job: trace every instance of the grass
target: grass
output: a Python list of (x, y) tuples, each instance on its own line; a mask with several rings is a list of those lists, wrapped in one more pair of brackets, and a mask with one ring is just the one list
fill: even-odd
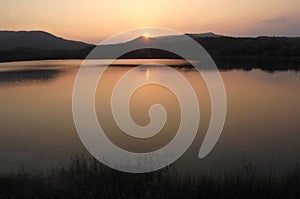
[(232, 172), (215, 175), (209, 174), (181, 176), (176, 172), (174, 164), (162, 170), (155, 172), (143, 174), (130, 174), (116, 171), (105, 166), (98, 162), (94, 159), (81, 156), (76, 156), (71, 159), (69, 166), (54, 169), (47, 174), (28, 172), (23, 169), (17, 172), (3, 175), (0, 176), (0, 199), (7, 198), (28, 198), (32, 199), (39, 198), (72, 198), (76, 199), (95, 198), (110, 198), (114, 199), (123, 198), (138, 199), (145, 198), (158, 199), (169, 198), (240, 198), (300, 198), (300, 167), (295, 166), (294, 170), (288, 172), (284, 175), (277, 176), (275, 172), (270, 171), (269, 173), (263, 172), (258, 165), (246, 160), (241, 161), (241, 164)]

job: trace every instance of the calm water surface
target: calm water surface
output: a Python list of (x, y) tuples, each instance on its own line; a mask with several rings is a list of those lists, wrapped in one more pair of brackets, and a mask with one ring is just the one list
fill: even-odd
[[(228, 106), (227, 116), (224, 129), (219, 141), (211, 153), (204, 159), (198, 159), (197, 155), (209, 123), (210, 113), (210, 98), (204, 82), (198, 72), (192, 69), (178, 69), (190, 82), (198, 97), (201, 113), (200, 129), (194, 142), (188, 151), (176, 162), (177, 170), (197, 172), (206, 171), (221, 171), (234, 168), (245, 157), (262, 165), (266, 168), (273, 168), (279, 171), (286, 170), (294, 167), (296, 163), (300, 163), (300, 74), (290, 71), (270, 73), (259, 70), (246, 71), (238, 70), (222, 71), (221, 74), (223, 78), (227, 94)], [(80, 59), (66, 61), (41, 61), (4, 63), (0, 64), (0, 172), (7, 172), (22, 168), (44, 170), (66, 164), (72, 155), (80, 153), (88, 154), (80, 140), (75, 129), (72, 114), (72, 89), (77, 70), (81, 63)], [(117, 80), (126, 72), (131, 69), (130, 64), (134, 65), (148, 63), (150, 60), (123, 60), (108, 68), (98, 86), (96, 97), (96, 111), (100, 123), (110, 139), (120, 147), (130, 151), (141, 152), (156, 150), (168, 143), (176, 133), (180, 119), (180, 112), (179, 105), (174, 95), (164, 87), (152, 84), (140, 88), (132, 97), (130, 103), (130, 109), (133, 120), (140, 125), (147, 125), (150, 121), (148, 115), (148, 110), (151, 105), (158, 103), (163, 105), (167, 110), (168, 118), (165, 126), (160, 133), (146, 140), (137, 139), (126, 135), (115, 124), (110, 108), (110, 98), (112, 90)], [(139, 75), (150, 78), (154, 71), (158, 70), (161, 76), (169, 70), (150, 66), (147, 68), (141, 69)], [(174, 65), (182, 63), (170, 60), (164, 60), (159, 63)], [(90, 67), (102, 67), (101, 63), (95, 62)], [(216, 71), (205, 71), (205, 73), (213, 73)]]

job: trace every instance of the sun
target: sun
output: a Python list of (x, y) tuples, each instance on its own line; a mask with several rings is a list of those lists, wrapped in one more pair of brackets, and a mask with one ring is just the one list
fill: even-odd
[(144, 39), (145, 37), (147, 40), (150, 36), (150, 33), (146, 32), (143, 34)]

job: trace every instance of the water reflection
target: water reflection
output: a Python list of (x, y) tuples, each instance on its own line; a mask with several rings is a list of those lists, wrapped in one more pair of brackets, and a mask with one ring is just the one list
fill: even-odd
[[(201, 143), (208, 126), (210, 117), (210, 101), (207, 89), (201, 77), (195, 70), (187, 69), (178, 69), (188, 80), (196, 92), (200, 104), (201, 118), (199, 131), (195, 141), (186, 154), (176, 162), (177, 169), (183, 171), (193, 171), (200, 172), (205, 170), (218, 171), (234, 167), (245, 156), (264, 165), (269, 169), (270, 165), (279, 170), (285, 170), (293, 167), (300, 159), (300, 147), (299, 143), (300, 135), (300, 127), (299, 123), (300, 113), (300, 74), (288, 71), (269, 74), (260, 70), (245, 71), (241, 70), (221, 71), (224, 81), (228, 99), (228, 111), (224, 130), (219, 141), (213, 151), (204, 160), (199, 160), (197, 156)], [(0, 97), (0, 172), (6, 172), (23, 167), (37, 169), (49, 168), (66, 163), (72, 154), (87, 153), (78, 136), (74, 126), (72, 114), (72, 91), (76, 72), (82, 61), (52, 61), (50, 67), (48, 62), (35, 64), (31, 63), (27, 66), (15, 64), (0, 73)], [(110, 108), (110, 100), (109, 96), (118, 78), (131, 68), (122, 66), (123, 67), (110, 67), (105, 73), (99, 83), (96, 95), (96, 110), (99, 121), (110, 139), (121, 147), (133, 151), (147, 151), (157, 149), (169, 142), (178, 128), (179, 114), (180, 110), (175, 96), (167, 89), (157, 85), (150, 85), (139, 88), (130, 101), (130, 110), (133, 120), (140, 125), (145, 125), (149, 123), (148, 110), (150, 106), (156, 103), (163, 104), (169, 116), (166, 125), (158, 135), (152, 139), (142, 141), (125, 135), (114, 123)], [(151, 70), (161, 70), (161, 74), (168, 72), (157, 67), (147, 67), (139, 73), (145, 78), (151, 78)], [(16, 87), (4, 86), (10, 83), (21, 85)], [(23, 70), (14, 71), (17, 67)], [(39, 82), (48, 82), (43, 85)], [(208, 73), (215, 71), (204, 71)]]
[(57, 77), (60, 72), (61, 74), (61, 70), (55, 69), (46, 69), (42, 70), (40, 69), (34, 70), (36, 69), (33, 69), (29, 70), (22, 70), (10, 71), (6, 71), (0, 72), (0, 85), (4, 85), (8, 84), (17, 83), (37, 82), (44, 82), (48, 81)]

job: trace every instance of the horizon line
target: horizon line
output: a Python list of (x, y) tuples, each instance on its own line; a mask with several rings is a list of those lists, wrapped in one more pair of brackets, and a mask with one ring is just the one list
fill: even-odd
[[(156, 38), (172, 36), (189, 35), (199, 35), (212, 34), (216, 36), (216, 37), (220, 37), (239, 38), (252, 38), (267, 37), (286, 38), (300, 38), (300, 35), (298, 36), (277, 35), (270, 35), (266, 34), (256, 35), (249, 36), (251, 35), (241, 35), (237, 36), (227, 35), (217, 33), (210, 31), (206, 32), (196, 32), (190, 33), (192, 32), (186, 32), (179, 35), (165, 35), (150, 37), (151, 38)], [(65, 40), (74, 41), (85, 43), (93, 45), (97, 45), (101, 42), (105, 40), (106, 38), (100, 40), (102, 41), (99, 42), (91, 42), (83, 40), (78, 40), (58, 35), (49, 31), (44, 30), (40, 29), (27, 29), (13, 30), (5, 29), (1, 30), (0, 28), (0, 32), (41, 32), (49, 34), (55, 37), (60, 38)], [(141, 35), (134, 38), (134, 39), (144, 36), (142, 35)], [(118, 44), (116, 43), (111, 43), (114, 44)], [(122, 43), (124, 42), (120, 42), (118, 43)], [(123, 41), (126, 42), (128, 41)]]

